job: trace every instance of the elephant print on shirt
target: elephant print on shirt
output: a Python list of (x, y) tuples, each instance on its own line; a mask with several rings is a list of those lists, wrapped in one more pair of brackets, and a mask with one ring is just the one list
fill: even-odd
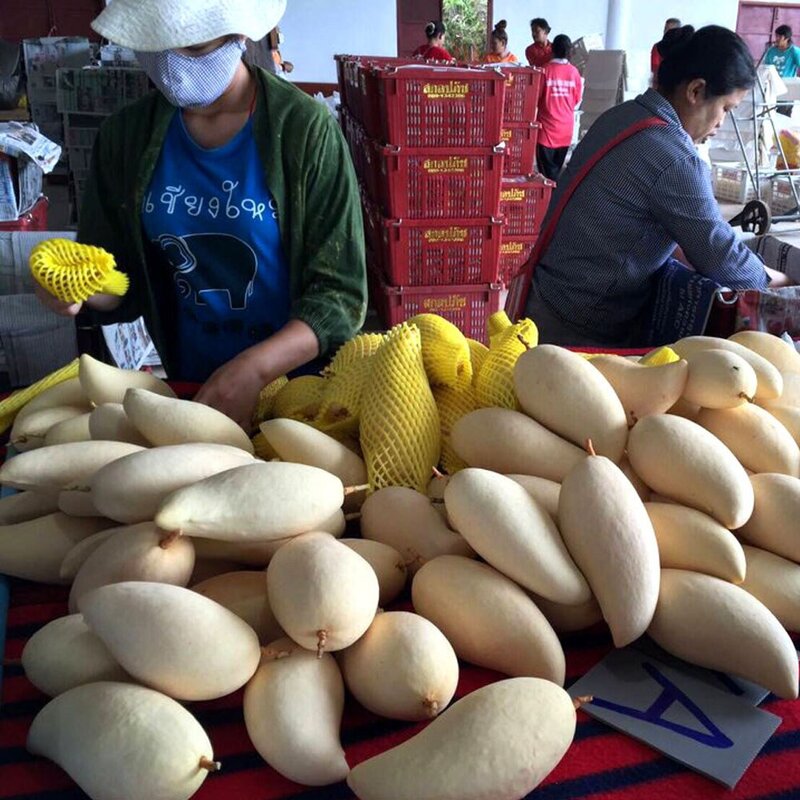
[(219, 233), (203, 233), (182, 235), (162, 234), (156, 240), (175, 272), (173, 276), (182, 298), (186, 300), (193, 299), (194, 305), (207, 305), (208, 295), (212, 293), (226, 294), (229, 308), (233, 310), (245, 310), (253, 290), (253, 284), (258, 268), (258, 260), (254, 249), (236, 236)]

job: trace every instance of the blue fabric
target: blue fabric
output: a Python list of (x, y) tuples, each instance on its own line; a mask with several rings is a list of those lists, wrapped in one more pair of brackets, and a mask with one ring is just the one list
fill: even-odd
[(154, 254), (173, 275), (174, 297), (163, 300), (170, 301), (178, 320), (178, 370), (173, 379), (203, 382), (219, 366), (249, 347), (269, 337), (288, 322), (290, 307), (289, 273), (281, 242), (275, 203), (269, 191), (253, 135), (252, 120), (230, 141), (218, 149), (205, 149), (196, 144), (185, 129), (180, 112), (173, 119), (143, 203), (142, 216), (145, 238), (152, 243)]
[(767, 277), (760, 259), (744, 245), (722, 217), (712, 191), (709, 171), (668, 101), (652, 89), (644, 94), (612, 109), (599, 117), (577, 148), (552, 197), (548, 218), (563, 191), (587, 160), (623, 130), (638, 121), (657, 114), (670, 124), (640, 131), (613, 149), (597, 163), (568, 202), (551, 242), (534, 273), (534, 284), (527, 310), (533, 320), (541, 303), (563, 327), (561, 342), (580, 345), (585, 339), (618, 347), (632, 341), (655, 290), (658, 272), (679, 244), (697, 272), (722, 285), (737, 289), (766, 287)]
[(781, 50), (777, 47), (773, 46), (767, 52), (764, 58), (765, 65), (773, 65), (781, 77), (795, 77), (800, 67), (800, 50), (796, 45), (791, 45), (785, 50)]

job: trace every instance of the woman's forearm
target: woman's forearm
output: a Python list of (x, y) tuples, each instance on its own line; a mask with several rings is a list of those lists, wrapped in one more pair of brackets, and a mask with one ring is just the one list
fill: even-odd
[(319, 341), (311, 327), (301, 320), (293, 319), (268, 339), (250, 348), (248, 354), (262, 377), (264, 386), (281, 375), (288, 373), (319, 356)]

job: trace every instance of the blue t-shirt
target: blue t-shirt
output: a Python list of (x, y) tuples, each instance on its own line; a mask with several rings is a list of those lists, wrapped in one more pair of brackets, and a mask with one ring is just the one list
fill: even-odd
[(280, 237), (276, 206), (268, 188), (253, 133), (252, 118), (226, 145), (211, 149), (202, 148), (190, 137), (179, 111), (174, 116), (143, 202), (142, 217), (145, 236), (172, 275), (178, 319), (176, 351), (179, 374), (170, 377), (202, 382), (217, 368), (247, 348), (269, 337), (288, 322), (290, 306), (289, 272)]
[(797, 46), (791, 45), (784, 51), (775, 46), (768, 49), (763, 62), (767, 65), (774, 65), (777, 71), (781, 77), (795, 77), (800, 67), (800, 50)]

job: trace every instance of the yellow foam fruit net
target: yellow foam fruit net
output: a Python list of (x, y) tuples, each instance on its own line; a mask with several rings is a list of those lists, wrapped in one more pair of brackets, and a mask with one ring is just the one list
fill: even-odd
[(517, 409), (517, 401), (514, 389), (513, 373), (516, 362), (521, 355), (538, 344), (538, 331), (534, 323), (528, 319), (524, 319), (495, 335), (493, 339), (487, 356), (479, 374), (476, 386), (476, 399), (479, 407), (500, 407)]
[(263, 433), (259, 432), (251, 438), (256, 457), (266, 461), (270, 461), (278, 457), (278, 454), (270, 444)]
[(411, 318), (406, 322), (417, 327), (421, 335), (423, 361), (430, 385), (461, 386), (470, 384), (472, 380), (472, 367), (469, 345), (465, 336), (453, 323), (436, 314), (422, 313)]
[(272, 417), (274, 409), (275, 399), (281, 389), (289, 383), (288, 378), (284, 375), (277, 378), (263, 388), (259, 394), (256, 408), (253, 415), (252, 426), (257, 427), (259, 423)]
[(471, 385), (466, 387), (456, 389), (451, 387), (440, 386), (432, 388), (433, 394), (438, 410), (440, 422), (441, 448), (441, 466), (448, 475), (452, 475), (469, 465), (457, 456), (450, 443), (450, 437), (453, 426), (462, 417), (476, 409), (477, 405), (475, 391)]
[(487, 337), (490, 342), (495, 335), (512, 326), (512, 322), (504, 310), (500, 310), (490, 315), (487, 320)]
[(127, 292), (129, 284), (128, 276), (117, 270), (114, 256), (102, 248), (83, 244), (64, 239), (51, 239), (34, 246), (29, 258), (29, 267), (34, 278), (43, 288), (62, 301), (72, 303), (85, 301), (93, 295), (101, 292), (121, 296)]
[(25, 389), (14, 392), (8, 397), (0, 402), (0, 434), (11, 427), (18, 412), (36, 396), (62, 382), (78, 376), (79, 360), (75, 359), (65, 366), (49, 374)]
[(422, 356), (421, 336), (417, 327), (403, 322), (389, 332), (386, 342), (371, 359), (372, 367), (369, 379), (369, 391), (362, 408), (360, 431), (361, 446), (367, 467), (370, 486), (373, 491), (388, 486), (404, 486), (425, 492), (433, 468), (440, 462), (440, 431), (438, 413), (425, 371)]
[(320, 376), (310, 375), (304, 375), (289, 380), (277, 393), (273, 402), (272, 417), (277, 418), (291, 418), (303, 421), (308, 421), (314, 419), (319, 411), (322, 396), (326, 387), (326, 380)]
[(468, 338), (467, 342), (470, 349), (470, 353), (472, 368), (472, 387), (476, 385), (478, 376), (485, 360), (489, 353), (489, 348), (483, 343), (473, 339)]
[(640, 359), (639, 363), (646, 366), (661, 366), (679, 361), (680, 357), (673, 349), (667, 346), (662, 346), (651, 351), (646, 354)]
[(331, 361), (323, 371), (323, 375), (329, 377), (337, 374), (353, 362), (372, 355), (381, 347), (385, 340), (384, 333), (365, 333), (358, 335), (344, 344), (339, 348)]
[(370, 374), (372, 361), (374, 356), (365, 355), (350, 362), (327, 380), (318, 413), (314, 421), (314, 426), (336, 438), (358, 435), (363, 395)]

